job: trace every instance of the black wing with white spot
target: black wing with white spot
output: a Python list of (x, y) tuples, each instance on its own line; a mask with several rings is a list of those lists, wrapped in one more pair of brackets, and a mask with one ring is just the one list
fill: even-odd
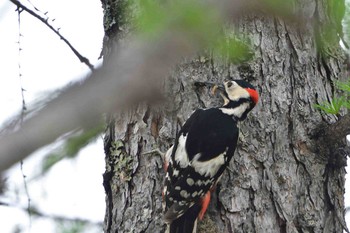
[(165, 185), (164, 193), (165, 197), (165, 214), (164, 218), (167, 223), (170, 223), (181, 216), (193, 206), (215, 185), (234, 153), (236, 147), (238, 136), (238, 128), (235, 120), (218, 109), (196, 110), (186, 122), (180, 131), (175, 142), (169, 163)]

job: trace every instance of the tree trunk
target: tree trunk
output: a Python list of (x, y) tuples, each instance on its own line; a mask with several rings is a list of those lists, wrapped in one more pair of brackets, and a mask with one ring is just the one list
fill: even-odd
[[(211, 53), (204, 54), (190, 61), (187, 60), (177, 66), (165, 81), (164, 90), (171, 101), (166, 101), (166, 106), (150, 105), (144, 102), (136, 108), (111, 117), (105, 139), (106, 169), (104, 176), (104, 185), (106, 192), (106, 201), (105, 232), (163, 232), (165, 228), (162, 218), (161, 191), (165, 174), (162, 168), (162, 159), (155, 149), (165, 152), (173, 142), (177, 131), (180, 126), (196, 108), (214, 107), (220, 104), (220, 99), (210, 96), (208, 88), (195, 84), (201, 81), (214, 81), (220, 83), (227, 77), (247, 80), (257, 87), (260, 94), (260, 101), (257, 106), (241, 125), (239, 145), (229, 167), (225, 172), (216, 190), (205, 219), (199, 223), (199, 232), (332, 232), (342, 232), (346, 227), (344, 219), (344, 187), (345, 165), (343, 155), (330, 145), (326, 148), (327, 142), (324, 131), (328, 125), (338, 120), (336, 116), (326, 115), (315, 109), (313, 105), (333, 98), (334, 92), (333, 82), (342, 77), (343, 60), (339, 46), (324, 35), (322, 29), (327, 29), (328, 34), (337, 35), (337, 22), (332, 21), (325, 0), (300, 1), (299, 8), (294, 9), (304, 17), (303, 21), (287, 22), (277, 16), (257, 15), (248, 15), (241, 18), (235, 25), (235, 32), (241, 33), (250, 40), (255, 53), (253, 60), (248, 63), (236, 65), (224, 62)], [(128, 18), (124, 13), (127, 0), (110, 1), (102, 0), (105, 11), (105, 59), (111, 41), (120, 40), (125, 37)]]

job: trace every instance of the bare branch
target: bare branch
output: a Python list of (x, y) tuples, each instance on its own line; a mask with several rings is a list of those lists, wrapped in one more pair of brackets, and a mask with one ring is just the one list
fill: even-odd
[(52, 30), (53, 32), (59, 36), (61, 40), (63, 40), (78, 58), (81, 62), (86, 64), (90, 69), (90, 70), (94, 70), (94, 66), (90, 63), (88, 59), (80, 54), (71, 44), (65, 37), (61, 35), (62, 34), (51, 25), (49, 24), (48, 20), (40, 16), (33, 11), (28, 8), (22, 4), (22, 3), (17, 0), (10, 0), (11, 2), (21, 9), (25, 11), (31, 15), (39, 20)]
[(188, 56), (194, 53), (194, 46), (191, 46), (186, 38), (176, 35), (169, 35), (164, 37), (159, 41), (151, 44), (137, 42), (131, 43), (131, 46), (118, 54), (114, 54), (104, 67), (97, 70), (81, 84), (76, 84), (68, 88), (58, 97), (50, 102), (34, 116), (23, 122), (22, 127), (15, 132), (4, 134), (0, 139), (0, 172), (24, 158), (37, 149), (52, 142), (61, 135), (75, 129), (83, 127), (91, 127), (100, 122), (102, 112), (118, 111), (131, 105), (141, 101), (149, 101), (157, 98), (159, 91), (158, 85), (163, 78), (166, 77), (169, 70), (182, 56)]

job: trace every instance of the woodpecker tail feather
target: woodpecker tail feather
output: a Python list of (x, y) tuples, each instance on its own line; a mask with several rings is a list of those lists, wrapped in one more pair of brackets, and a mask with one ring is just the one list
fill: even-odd
[(187, 210), (182, 216), (176, 219), (169, 224), (168, 223), (166, 233), (196, 233), (197, 229), (197, 219), (198, 215), (201, 210), (201, 206), (197, 204), (195, 204)]

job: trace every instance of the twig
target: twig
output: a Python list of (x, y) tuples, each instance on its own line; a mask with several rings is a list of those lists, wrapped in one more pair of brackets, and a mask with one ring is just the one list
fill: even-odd
[(39, 20), (52, 30), (52, 31), (60, 37), (60, 39), (64, 41), (73, 52), (79, 59), (81, 62), (86, 64), (90, 69), (92, 71), (94, 70), (94, 66), (90, 63), (88, 59), (80, 54), (71, 44), (65, 37), (61, 35), (62, 34), (51, 25), (49, 24), (47, 19), (45, 19), (37, 14), (36, 13), (25, 6), (20, 2), (17, 0), (9, 0), (18, 7), (22, 9), (31, 15)]
[[(79, 222), (87, 224), (91, 224), (95, 225), (102, 226), (102, 222), (95, 222), (87, 219), (77, 218), (70, 218), (65, 216), (61, 216), (52, 214), (48, 214), (44, 213), (39, 210), (35, 208), (32, 208), (31, 211), (32, 215), (35, 216), (39, 217), (52, 219), (56, 221), (62, 221), (75, 222)], [(6, 202), (0, 201), (0, 206), (5, 206), (11, 208), (16, 208), (20, 209), (24, 211), (26, 210), (26, 208), (13, 204)]]
[(20, 86), (21, 91), (22, 103), (22, 109), (21, 114), (20, 121), (23, 122), (25, 112), (27, 108), (26, 109), (26, 104), (24, 94), (25, 89), (24, 91), (22, 80), (23, 76), (22, 76), (20, 59), (21, 55), (22, 48), (21, 47), (21, 36), (22, 38), (21, 29), (21, 17), (22, 9), (18, 6), (17, 5), (18, 29), (18, 68), (18, 74)]
[(31, 210), (31, 199), (29, 194), (28, 187), (26, 179), (26, 175), (24, 174), (23, 165), (23, 160), (21, 160), (20, 164), (20, 168), (24, 184), (25, 194), (26, 195), (28, 204), (27, 205), (27, 210), (26, 210), (28, 214), (29, 218), (29, 228), (30, 230), (32, 225)]

